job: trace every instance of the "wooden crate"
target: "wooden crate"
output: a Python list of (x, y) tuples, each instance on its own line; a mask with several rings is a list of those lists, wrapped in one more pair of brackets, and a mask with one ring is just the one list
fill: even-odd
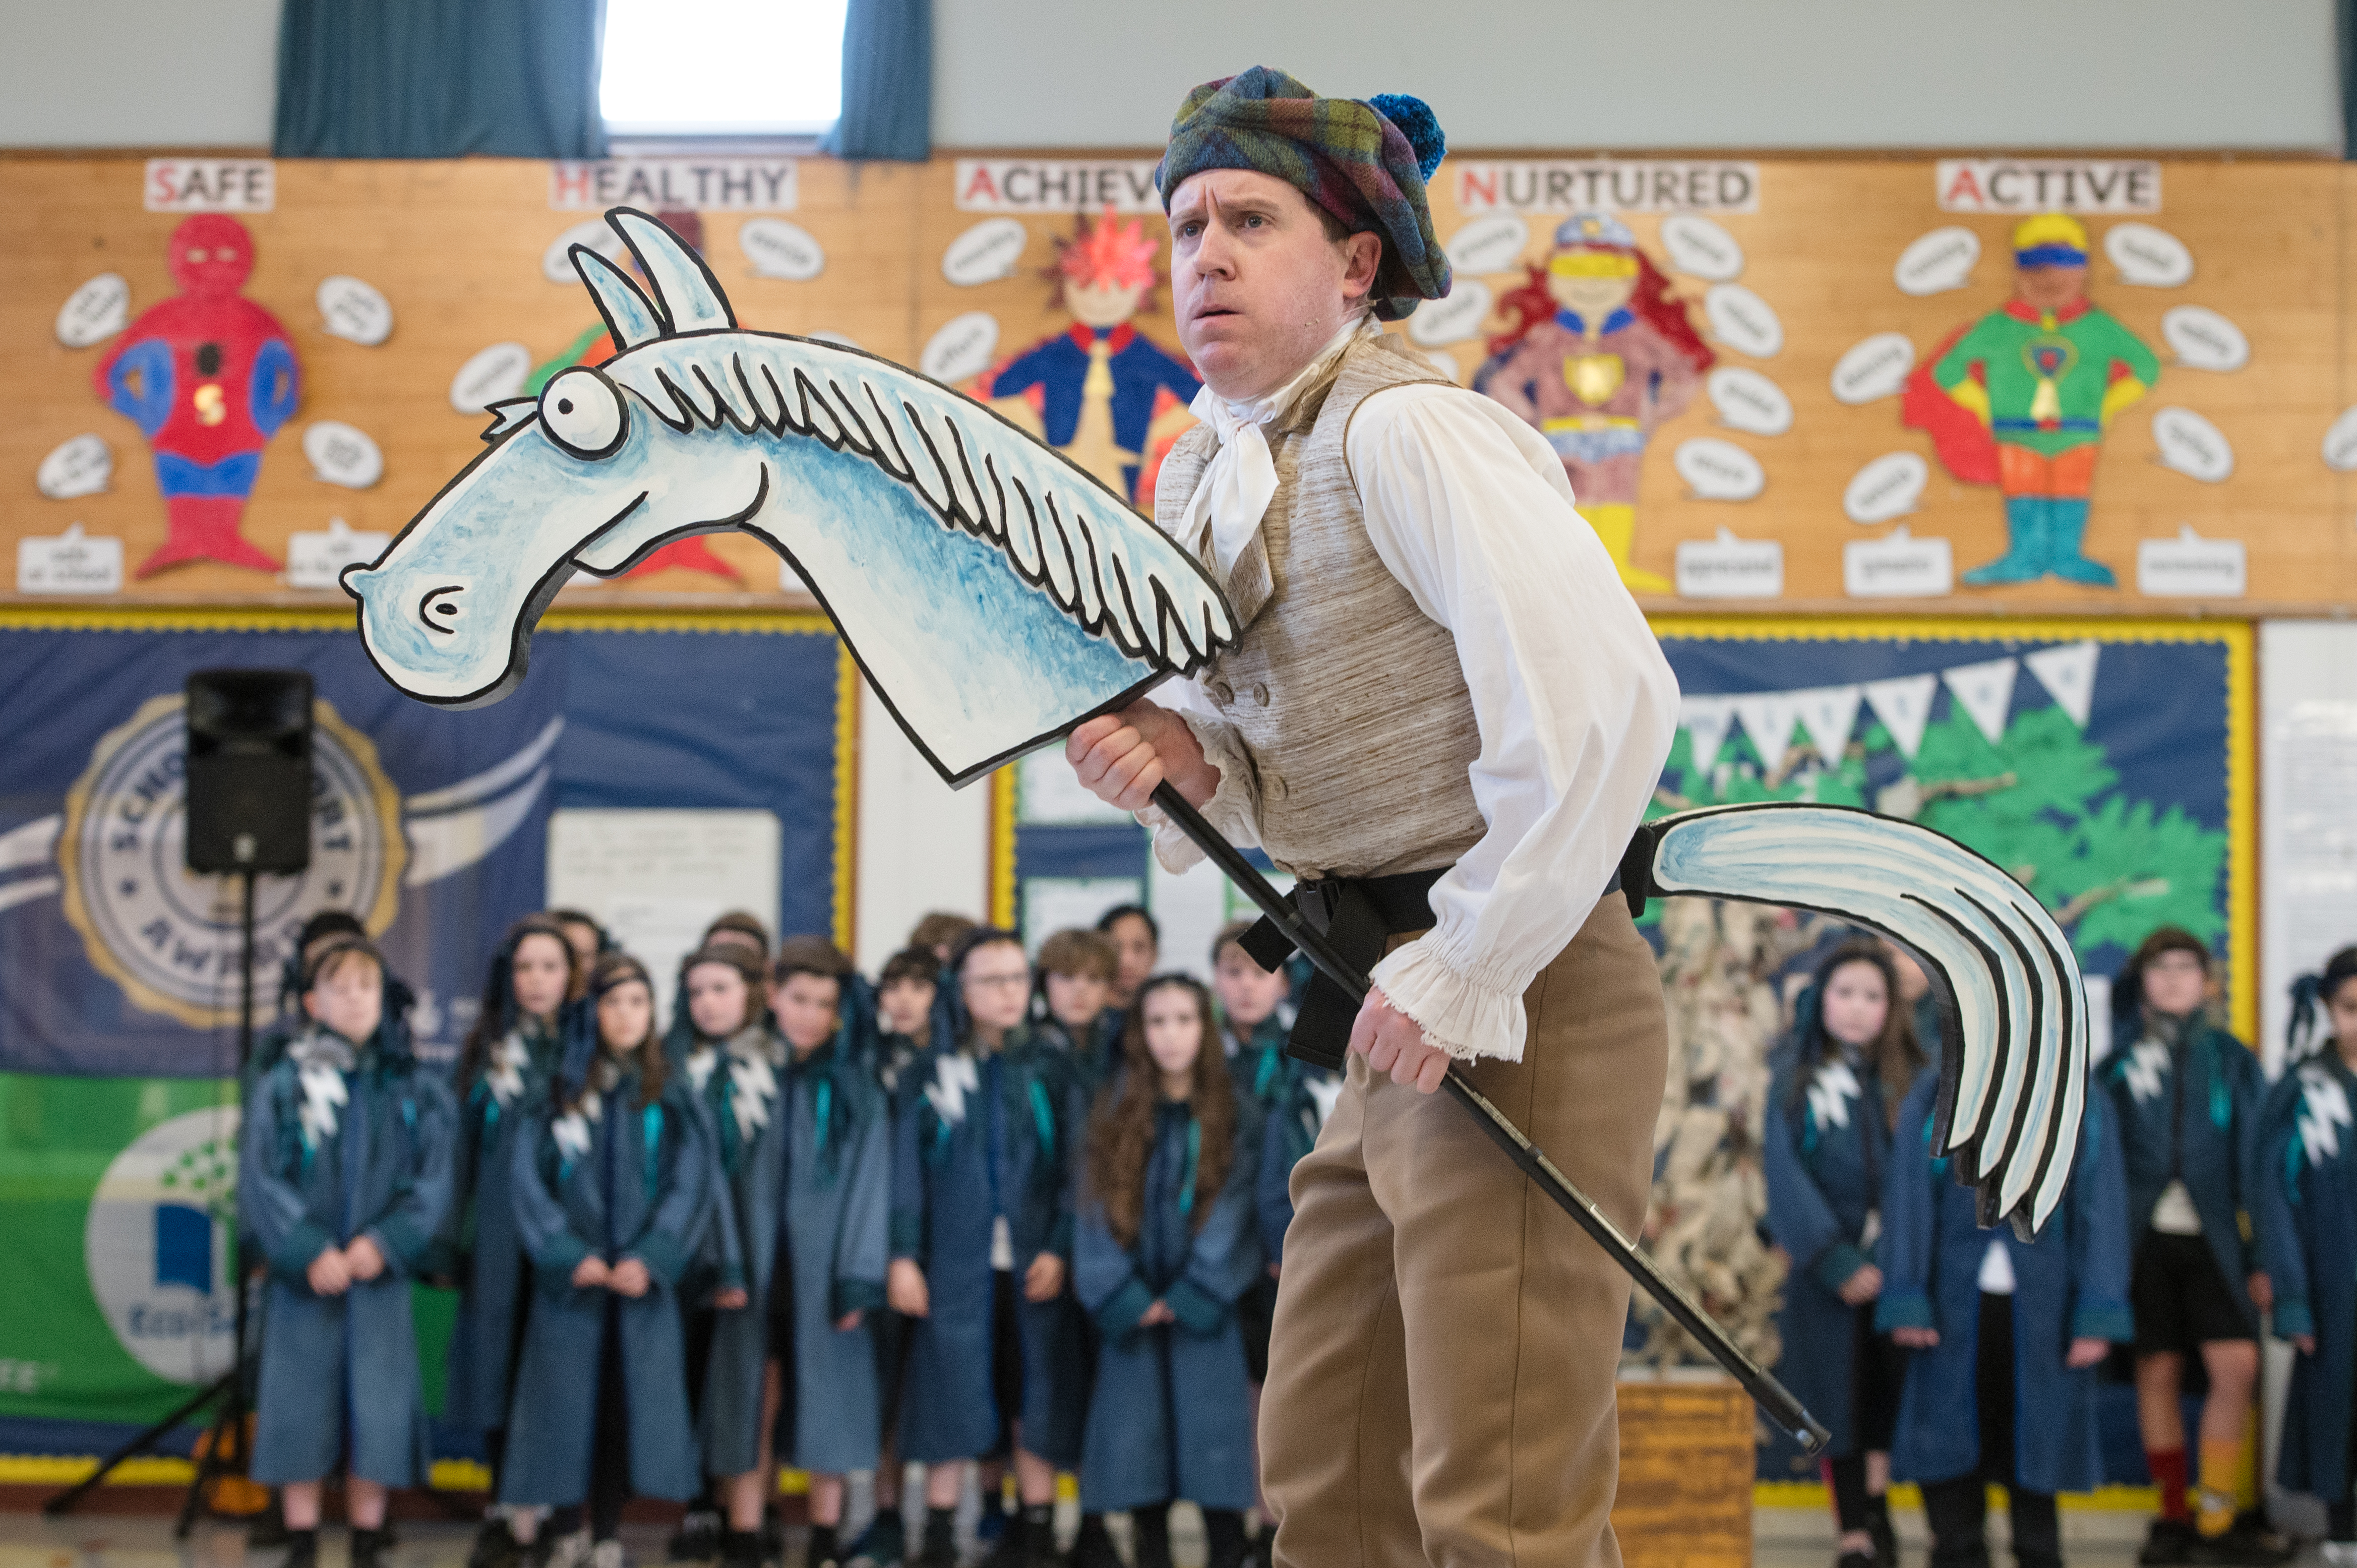
[(1744, 1568), (1751, 1560), (1755, 1439), (1752, 1404), (1738, 1383), (1726, 1380), (1684, 1381), (1624, 1380), (1619, 1386), (1620, 1466), (1612, 1521), (1627, 1568)]

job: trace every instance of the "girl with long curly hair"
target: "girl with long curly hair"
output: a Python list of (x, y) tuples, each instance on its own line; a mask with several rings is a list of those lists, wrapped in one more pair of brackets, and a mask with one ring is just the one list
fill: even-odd
[(1076, 1291), (1101, 1330), (1096, 1387), (1083, 1442), (1082, 1501), (1090, 1511), (1130, 1511), (1135, 1530), (1137, 1568), (1169, 1568), (1168, 1505), (1177, 1498), (1193, 1500), (1204, 1512), (1211, 1568), (1235, 1568), (1245, 1553), (1243, 1513), (1255, 1499), (1245, 1357), (1234, 1307), (1263, 1270), (1253, 1201), (1258, 1138), (1224, 1062), (1208, 991), (1190, 977), (1168, 974), (1146, 982), (1128, 1016), (1121, 1072), (1101, 1099), (1092, 1123), (1075, 1248)]

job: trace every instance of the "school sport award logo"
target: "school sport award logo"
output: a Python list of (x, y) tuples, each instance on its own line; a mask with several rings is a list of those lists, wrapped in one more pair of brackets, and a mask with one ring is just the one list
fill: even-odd
[(155, 1376), (187, 1384), (205, 1383), (228, 1369), (234, 1353), (235, 1273), (231, 1255), (234, 1244), (237, 1107), (226, 1105), (176, 1115), (147, 1130), (112, 1160), (93, 1193), (85, 1225), (85, 1258), (92, 1293), (110, 1327), (126, 1351)]
[[(185, 698), (175, 693), (152, 698), (102, 740), (69, 796), (59, 853), (65, 915), (81, 936), (90, 961), (139, 1006), (205, 1030), (234, 1025), (241, 983), (240, 886), (236, 877), (193, 875), (185, 868)], [(398, 794), (380, 768), (372, 742), (348, 725), (324, 700), (315, 702), (311, 862), (304, 874), (257, 879), (254, 978), (256, 1020), (275, 1015), (280, 970), (303, 921), (321, 908), (350, 909), (374, 936), (394, 920), (406, 856)]]

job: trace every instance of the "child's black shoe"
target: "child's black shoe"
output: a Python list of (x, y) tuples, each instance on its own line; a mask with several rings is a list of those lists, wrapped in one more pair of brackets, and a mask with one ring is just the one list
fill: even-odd
[(355, 1527), (350, 1532), (350, 1549), (351, 1568), (382, 1568), (391, 1544), (387, 1531), (382, 1529), (363, 1529)]
[(307, 1530), (289, 1530), (287, 1533), (287, 1554), (284, 1568), (317, 1568), (317, 1531), (315, 1528)]
[(928, 1509), (920, 1551), (916, 1560), (916, 1568), (958, 1568), (958, 1556), (955, 1542), (955, 1516), (953, 1509)]
[(805, 1568), (840, 1568), (842, 1554), (837, 1526), (813, 1525), (811, 1530), (804, 1557)]

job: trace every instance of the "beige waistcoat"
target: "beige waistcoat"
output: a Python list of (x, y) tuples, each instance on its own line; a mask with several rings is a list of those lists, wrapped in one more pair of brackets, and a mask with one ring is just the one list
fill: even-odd
[[(1254, 777), (1260, 843), (1278, 866), (1301, 876), (1383, 875), (1447, 865), (1463, 855), (1486, 832), (1469, 781), (1481, 742), (1451, 632), (1425, 616), (1373, 550), (1345, 453), (1351, 418), (1366, 397), (1386, 387), (1439, 379), (1396, 336), (1356, 338), (1327, 376), (1302, 391), (1290, 410), (1265, 427), (1279, 483), (1258, 533), (1222, 584), (1243, 628), (1236, 646), (1218, 657), (1200, 678), (1211, 703), (1243, 739)], [(1210, 426), (1196, 426), (1173, 446), (1157, 479), (1157, 521), (1174, 532), (1218, 444)], [(1220, 578), (1207, 532), (1201, 559)]]

